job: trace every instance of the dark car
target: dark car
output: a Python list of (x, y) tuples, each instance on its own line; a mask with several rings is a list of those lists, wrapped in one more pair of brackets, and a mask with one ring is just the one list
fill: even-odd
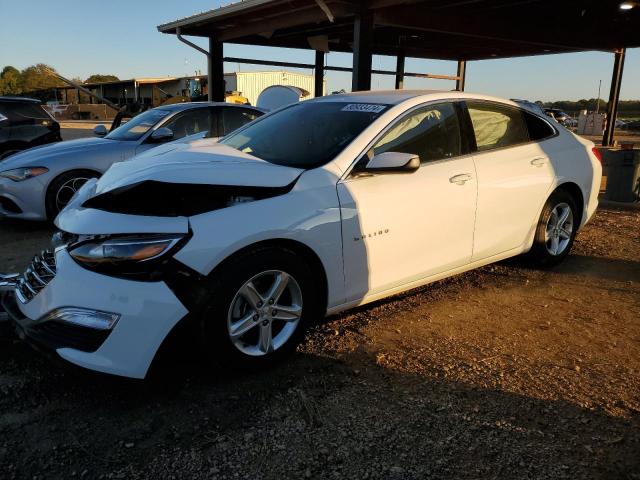
[(36, 146), (61, 141), (60, 125), (42, 106), (40, 100), (16, 97), (6, 97), (0, 96), (0, 161), (12, 154)]
[(630, 121), (619, 127), (620, 129), (625, 130), (640, 131), (640, 120), (636, 120), (634, 121)]

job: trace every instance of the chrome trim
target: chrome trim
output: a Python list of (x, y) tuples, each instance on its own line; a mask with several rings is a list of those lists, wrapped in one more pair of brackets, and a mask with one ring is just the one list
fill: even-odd
[(22, 278), (21, 278), (19, 282), (19, 288), (26, 287), (29, 292), (34, 296), (38, 293), (37, 292), (24, 277)]
[(39, 284), (43, 286), (43, 287), (47, 285), (48, 282), (45, 282), (38, 274), (35, 269), (30, 266), (31, 267), (28, 267), (25, 273), (26, 276), (31, 275)]
[(0, 292), (14, 291), (17, 285), (18, 280), (20, 275), (16, 273), (14, 274), (0, 274)]
[(41, 290), (45, 288), (56, 275), (55, 254), (49, 250), (44, 250), (39, 254), (34, 256), (33, 260), (22, 275), (16, 278), (14, 288), (16, 296), (21, 303), (26, 303), (33, 299)]

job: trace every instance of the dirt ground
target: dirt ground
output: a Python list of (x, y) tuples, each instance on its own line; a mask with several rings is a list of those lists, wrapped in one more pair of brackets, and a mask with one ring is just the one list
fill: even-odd
[(93, 130), (95, 126), (101, 123), (105, 125), (108, 129), (110, 125), (110, 121), (102, 122), (65, 121), (60, 123), (61, 127), (61, 135), (64, 140), (73, 140), (81, 138), (88, 138), (93, 137)]
[[(259, 374), (232, 374), (202, 368), (195, 357), (177, 358), (175, 368), (149, 382), (137, 382), (81, 372), (52, 362), (16, 339), (6, 322), (0, 325), (0, 478), (150, 478), (239, 479), (244, 478), (463, 479), (480, 478), (499, 479), (640, 479), (640, 211), (601, 210), (578, 236), (573, 253), (562, 266), (546, 271), (529, 269), (520, 261), (502, 262), (333, 318), (312, 328), (299, 352), (286, 364)], [(0, 221), (0, 271), (23, 269), (33, 251), (46, 245), (52, 230), (45, 225)]]

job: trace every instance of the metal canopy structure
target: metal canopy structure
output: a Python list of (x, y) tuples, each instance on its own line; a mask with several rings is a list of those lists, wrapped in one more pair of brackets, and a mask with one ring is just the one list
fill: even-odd
[[(352, 73), (352, 90), (370, 89), (372, 73), (395, 74), (397, 89), (402, 87), (405, 57), (451, 60), (458, 61), (457, 76), (438, 76), (456, 81), (456, 89), (464, 89), (465, 61), (597, 50), (616, 53), (618, 68), (613, 75), (611, 100), (617, 100), (625, 48), (640, 46), (640, 7), (631, 1), (631, 9), (621, 9), (621, 1), (603, 0), (378, 0), (362, 1), (340, 0), (247, 0), (157, 26), (161, 33), (205, 37), (209, 39), (209, 72), (215, 86), (224, 61), (221, 44), (226, 43), (353, 53), (353, 64)], [(372, 71), (373, 54), (397, 56), (396, 72)], [(314, 66), (317, 76), (338, 68), (324, 65), (324, 56), (316, 53)], [(212, 97), (219, 100), (224, 91), (210, 88)], [(288, 64), (308, 68), (307, 64)], [(410, 74), (414, 76), (430, 76), (423, 74)]]

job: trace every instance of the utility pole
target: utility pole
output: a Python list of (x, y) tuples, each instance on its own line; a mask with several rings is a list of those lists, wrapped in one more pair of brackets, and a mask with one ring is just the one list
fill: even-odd
[(596, 110), (596, 114), (600, 113), (599, 112), (599, 105), (601, 90), (601, 84), (602, 80), (599, 80), (598, 92), (597, 99)]

